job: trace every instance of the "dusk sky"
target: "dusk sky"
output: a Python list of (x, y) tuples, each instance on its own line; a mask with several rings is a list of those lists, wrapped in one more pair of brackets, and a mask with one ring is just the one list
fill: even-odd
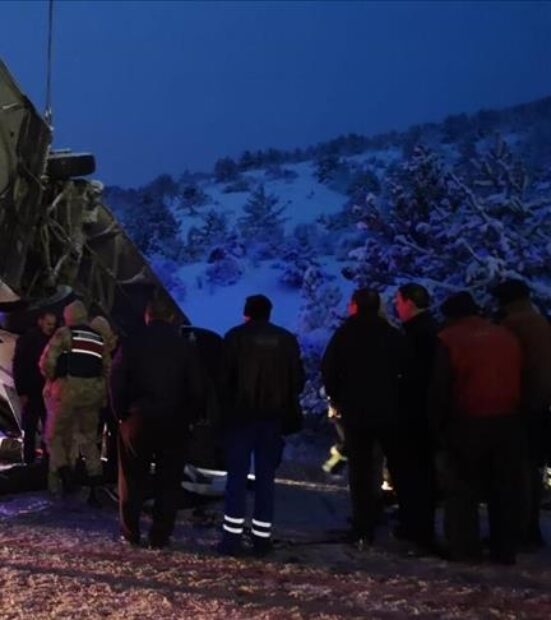
[[(551, 94), (551, 2), (457, 2), (362, 2), (358, 1), (258, 2), (67, 1), (55, 2), (53, 85), (55, 146), (95, 152), (98, 166), (97, 177), (110, 184), (141, 186), (164, 172), (177, 176), (185, 170), (209, 170), (217, 158), (227, 155), (237, 157), (245, 149), (304, 147), (349, 132), (372, 134), (393, 129), (403, 129), (414, 123), (442, 120), (448, 114), (509, 106)], [(20, 85), (42, 113), (44, 106), (48, 2), (39, 0), (26, 2), (0, 2), (0, 54)]]

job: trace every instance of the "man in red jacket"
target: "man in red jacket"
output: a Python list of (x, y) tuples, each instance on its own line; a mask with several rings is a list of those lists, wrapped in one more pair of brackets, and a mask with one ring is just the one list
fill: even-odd
[(447, 533), (449, 538), (451, 560), (475, 560), (480, 558), (481, 552), (478, 528), (478, 504), (481, 494), (481, 481), (487, 494), (490, 531), (490, 550), (492, 559), (498, 563), (511, 564), (515, 563), (519, 531), (524, 446), (519, 421), (520, 389), (522, 357), (519, 344), (511, 332), (482, 318), (470, 293), (462, 292), (447, 299), (442, 306), (442, 311), (449, 323), (439, 334), (441, 346), (437, 355), (431, 395), (433, 418), (449, 459), (450, 476), (446, 500)]

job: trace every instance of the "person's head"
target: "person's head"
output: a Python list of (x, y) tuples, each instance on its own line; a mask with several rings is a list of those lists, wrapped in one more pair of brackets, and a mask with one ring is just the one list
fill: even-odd
[(245, 320), (269, 320), (271, 315), (272, 308), (272, 304), (269, 298), (261, 294), (246, 297), (243, 313)]
[(49, 311), (45, 311), (40, 314), (37, 319), (37, 324), (42, 333), (47, 336), (51, 336), (55, 330), (57, 322), (57, 318), (55, 314)]
[(448, 297), (442, 304), (440, 309), (445, 318), (452, 321), (472, 316), (478, 315), (481, 311), (470, 293), (466, 291), (462, 291)]
[(377, 291), (367, 288), (361, 288), (354, 291), (348, 306), (348, 311), (349, 315), (353, 316), (357, 314), (362, 315), (376, 316), (379, 312), (380, 308), (380, 297)]
[(430, 296), (426, 288), (419, 284), (415, 283), (407, 283), (399, 287), (394, 300), (396, 311), (400, 320), (405, 323), (430, 306)]
[(524, 300), (528, 300), (530, 297), (530, 289), (524, 281), (517, 279), (508, 279), (497, 285), (491, 292), (494, 297), (502, 308), (513, 302)]
[(145, 322), (148, 324), (153, 321), (162, 321), (168, 323), (173, 323), (175, 316), (175, 312), (173, 304), (166, 296), (160, 295), (156, 295), (147, 302), (145, 310)]
[(64, 321), (67, 326), (73, 326), (83, 324), (88, 321), (88, 314), (85, 304), (80, 300), (76, 300), (66, 306), (63, 311), (63, 315)]

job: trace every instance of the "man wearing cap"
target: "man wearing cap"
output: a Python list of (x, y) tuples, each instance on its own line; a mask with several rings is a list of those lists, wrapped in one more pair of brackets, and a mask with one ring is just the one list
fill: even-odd
[(39, 366), (45, 378), (44, 397), (48, 413), (46, 432), (49, 454), (49, 488), (54, 493), (58, 491), (57, 482), (61, 478), (63, 493), (72, 491), (72, 464), (73, 446), (77, 432), (80, 438), (80, 451), (84, 459), (91, 490), (100, 482), (102, 471), (97, 435), (99, 411), (105, 399), (105, 379), (108, 369), (108, 355), (102, 336), (89, 326), (87, 309), (79, 299), (65, 307), (63, 314), (65, 324), (55, 332), (40, 358)]
[(548, 321), (531, 302), (529, 288), (522, 280), (510, 279), (499, 284), (492, 292), (499, 304), (502, 317), (501, 324), (514, 333), (520, 344), (523, 356), (521, 402), (522, 423), (526, 431), (527, 443), (526, 479), (527, 507), (523, 525), (523, 543), (530, 547), (538, 548), (546, 545), (539, 524), (540, 506), (543, 489), (543, 470), (546, 459), (546, 452), (551, 443), (551, 327)]
[(521, 351), (517, 340), (510, 331), (479, 316), (479, 310), (470, 293), (462, 292), (448, 298), (440, 308), (449, 325), (438, 334), (442, 345), (438, 349), (430, 397), (435, 431), (442, 439), (449, 461), (449, 479), (446, 494), (446, 511), (451, 560), (478, 560), (482, 556), (478, 526), (478, 503), (482, 492), (487, 493), (490, 530), (490, 554), (495, 563), (515, 564), (520, 524), (520, 504), (522, 500), (522, 473), (524, 450), (519, 423)]
[(228, 476), (225, 499), (225, 509), (222, 538), (218, 551), (228, 555), (237, 555), (242, 551), (241, 543), (245, 522), (247, 477), (252, 455), (254, 458), (255, 486), (255, 501), (251, 528), (254, 553), (260, 556), (270, 552), (274, 509), (274, 479), (276, 469), (280, 462), (283, 445), (282, 436), (300, 430), (302, 419), (298, 397), (304, 386), (304, 374), (297, 340), (290, 332), (270, 322), (272, 303), (263, 294), (247, 297), (244, 309), (245, 323), (230, 330), (224, 338), (224, 363), (225, 389), (227, 394), (224, 421)]

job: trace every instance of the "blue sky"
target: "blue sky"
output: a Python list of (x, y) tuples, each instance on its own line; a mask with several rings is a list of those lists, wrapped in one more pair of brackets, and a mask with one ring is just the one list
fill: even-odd
[[(98, 162), (98, 177), (111, 184), (142, 185), (165, 171), (176, 176), (185, 170), (208, 170), (219, 156), (237, 156), (245, 149), (304, 146), (348, 132), (371, 134), (426, 121), (438, 121), (451, 113), (511, 105), (551, 94), (551, 2), (454, 2), (350, 2), (346, 1), (270, 2), (55, 1), (53, 88), (55, 146), (95, 152)], [(22, 88), (42, 111), (44, 106), (47, 8), (45, 0), (21, 2), (0, 1), (0, 53)]]

